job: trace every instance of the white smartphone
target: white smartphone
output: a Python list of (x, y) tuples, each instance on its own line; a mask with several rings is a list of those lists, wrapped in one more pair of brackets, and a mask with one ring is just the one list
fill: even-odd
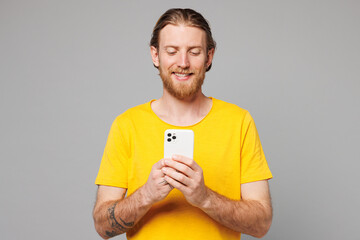
[(174, 154), (186, 156), (187, 157), (193, 159), (194, 143), (194, 133), (192, 130), (174, 129), (168, 129), (165, 131), (164, 138), (164, 158), (171, 158)]

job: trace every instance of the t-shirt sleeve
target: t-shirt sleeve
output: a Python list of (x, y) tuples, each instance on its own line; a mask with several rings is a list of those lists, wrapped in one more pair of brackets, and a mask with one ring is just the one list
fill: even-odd
[(122, 115), (121, 115), (116, 118), (111, 127), (106, 144), (97, 177), (94, 184), (100, 185), (104, 185), (124, 188), (128, 188), (128, 164), (130, 156), (131, 149), (130, 148), (130, 135), (126, 133), (128, 132), (130, 127), (126, 120)]
[(272, 175), (267, 163), (262, 147), (258, 133), (253, 119), (249, 113), (247, 112), (244, 119), (241, 131), (241, 178), (240, 180), (241, 184), (251, 182), (263, 180), (272, 178)]

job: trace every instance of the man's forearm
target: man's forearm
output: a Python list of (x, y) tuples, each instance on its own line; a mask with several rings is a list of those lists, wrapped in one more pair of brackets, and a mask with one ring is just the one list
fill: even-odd
[(166, 196), (174, 189), (164, 179), (164, 175), (161, 170), (164, 166), (164, 160), (162, 159), (155, 163), (152, 168), (147, 182), (141, 187), (129, 196), (125, 198), (126, 189), (118, 190), (113, 191), (108, 189), (103, 186), (99, 187), (97, 196), (98, 196), (93, 213), (95, 227), (100, 236), (106, 239), (123, 233), (134, 227), (137, 223), (149, 210), (153, 204), (166, 198)]
[(208, 190), (208, 199), (205, 204), (200, 208), (212, 218), (221, 224), (235, 231), (251, 235), (255, 237), (260, 237), (264, 236), (269, 229), (271, 224), (272, 218), (272, 210), (271, 203), (262, 203), (258, 201), (252, 200), (232, 200), (225, 197), (209, 189)]
[(110, 238), (128, 231), (130, 229), (142, 218), (151, 207), (151, 204), (144, 195), (142, 187), (140, 188), (128, 197), (121, 200), (111, 201), (105, 202), (99, 206), (94, 209), (94, 215), (95, 227), (100, 236), (106, 239)]

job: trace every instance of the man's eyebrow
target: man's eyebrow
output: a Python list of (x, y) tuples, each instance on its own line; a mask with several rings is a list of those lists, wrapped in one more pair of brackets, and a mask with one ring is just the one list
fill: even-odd
[(188, 50), (197, 49), (201, 50), (202, 48), (202, 46), (192, 46), (188, 48), (190, 49)]
[(168, 45), (164, 46), (165, 49), (170, 48), (180, 49), (179, 48), (179, 47), (172, 45)]
[[(190, 46), (186, 48), (191, 50), (192, 49), (198, 48), (200, 49), (203, 47), (199, 45), (200, 46), (197, 45), (193, 45), (195, 46)], [(179, 49), (179, 47), (177, 46), (171, 45), (168, 45), (164, 46), (165, 49), (170, 48)]]

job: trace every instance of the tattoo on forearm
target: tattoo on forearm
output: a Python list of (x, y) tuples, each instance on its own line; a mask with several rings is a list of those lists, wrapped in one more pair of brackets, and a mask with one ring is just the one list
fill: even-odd
[(109, 215), (108, 218), (110, 226), (114, 229), (120, 230), (120, 232), (116, 231), (111, 231), (113, 232), (106, 231), (107, 236), (112, 237), (117, 235), (118, 234), (126, 232), (129, 229), (134, 226), (134, 222), (128, 222), (124, 221), (120, 216), (119, 218), (121, 222), (121, 223), (118, 222), (115, 216), (115, 208), (117, 204), (117, 202), (113, 204), (108, 210)]
[(119, 234), (114, 231), (111, 232), (107, 231), (106, 230), (106, 235), (109, 237), (113, 237), (117, 235)]

